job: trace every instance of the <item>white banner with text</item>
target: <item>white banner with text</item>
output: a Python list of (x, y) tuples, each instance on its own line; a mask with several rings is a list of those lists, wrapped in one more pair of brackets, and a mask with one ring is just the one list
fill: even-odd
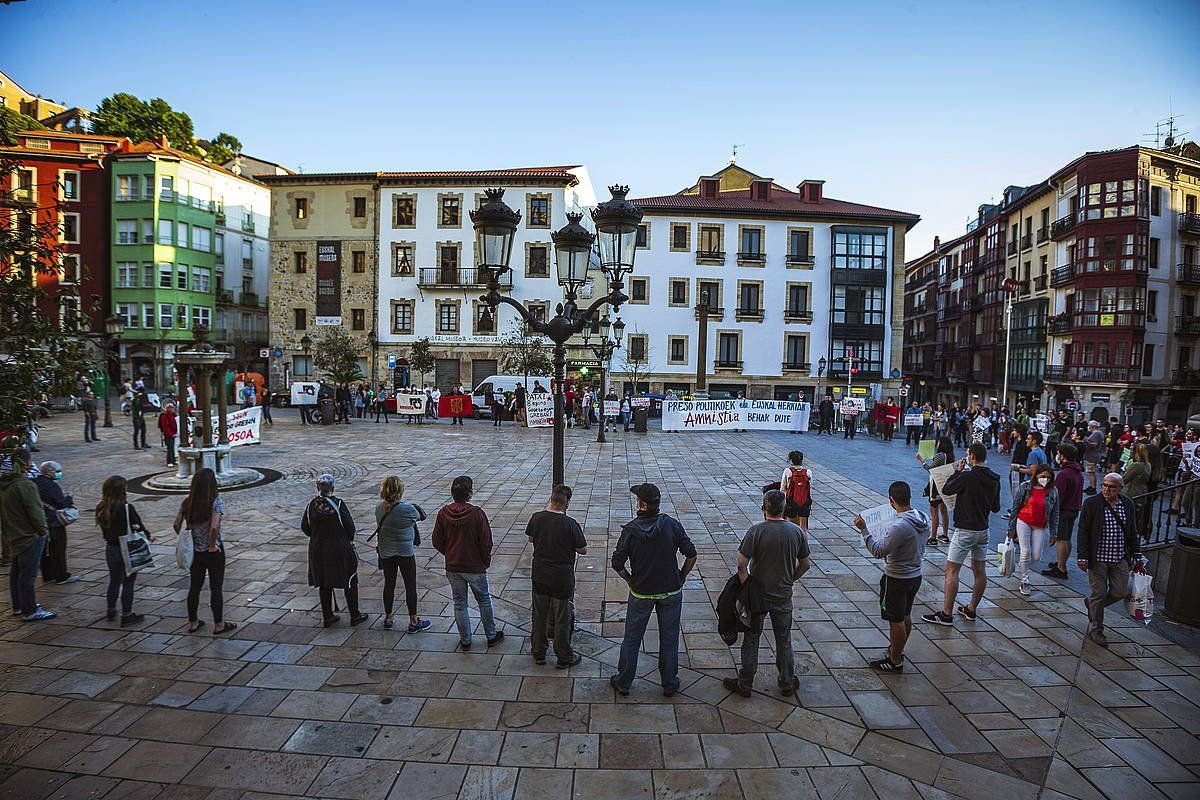
[(809, 428), (810, 405), (802, 402), (770, 400), (735, 399), (729, 400), (684, 401), (670, 400), (663, 401), (662, 426), (663, 431), (718, 430), (780, 430), (805, 431)]

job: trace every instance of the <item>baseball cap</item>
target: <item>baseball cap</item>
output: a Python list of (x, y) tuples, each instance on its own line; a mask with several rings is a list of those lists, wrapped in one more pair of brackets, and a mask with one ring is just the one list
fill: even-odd
[(629, 490), (641, 500), (647, 503), (658, 503), (661, 499), (661, 493), (657, 486), (651, 483), (643, 483), (631, 487)]

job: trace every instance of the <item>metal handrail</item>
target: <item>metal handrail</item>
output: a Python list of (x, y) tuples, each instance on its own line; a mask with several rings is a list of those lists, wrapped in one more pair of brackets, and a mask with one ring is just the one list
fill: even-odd
[(1200, 488), (1200, 478), (1194, 478), (1187, 481), (1171, 484), (1131, 498), (1140, 516), (1138, 523), (1144, 549), (1157, 549), (1169, 546), (1173, 543), (1180, 526), (1182, 496), (1187, 487)]

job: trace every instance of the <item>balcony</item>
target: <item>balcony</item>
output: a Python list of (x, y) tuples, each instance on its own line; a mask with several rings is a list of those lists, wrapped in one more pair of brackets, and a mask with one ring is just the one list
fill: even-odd
[(254, 222), (252, 218), (247, 218), (242, 221), (241, 230), (248, 233), (252, 233), (255, 232), (256, 227)]
[(240, 302), (242, 306), (251, 307), (260, 307), (259, 296), (255, 292), (242, 291), (240, 298)]
[[(710, 306), (708, 309), (708, 317), (709, 321), (723, 321), (724, 309), (719, 306)], [(699, 320), (699, 310), (698, 307), (695, 311), (695, 318)]]
[(1144, 328), (1146, 320), (1146, 313), (1141, 310), (1116, 310), (1112, 311), (1081, 311), (1069, 312), (1050, 318), (1050, 330), (1052, 334), (1062, 334), (1078, 328), (1100, 328), (1123, 327)]
[(1191, 212), (1180, 215), (1179, 231), (1184, 233), (1193, 234), (1200, 234), (1200, 213)]
[(1014, 327), (1011, 332), (1010, 339), (1012, 345), (1022, 345), (1045, 344), (1047, 336), (1047, 329), (1045, 325), (1036, 327)]
[(982, 305), (982, 298), (978, 295), (973, 295), (962, 300), (961, 305), (962, 311), (965, 315), (971, 313), (980, 309)]
[(698, 249), (695, 254), (697, 264), (714, 265), (723, 265), (725, 260), (725, 251), (721, 250), (710, 250)]
[[(985, 252), (979, 266), (984, 267), (1004, 261), (1004, 246), (1001, 244), (994, 249), (990, 249)], [(1015, 253), (1015, 243), (1013, 251)]]
[(800, 362), (786, 361), (782, 363), (782, 370), (787, 371), (802, 371), (806, 372), (810, 370), (810, 362)]
[(1200, 369), (1186, 368), (1187, 367), (1172, 371), (1171, 381), (1172, 385), (1177, 387), (1194, 388), (1200, 388)]
[(765, 263), (766, 258), (765, 253), (758, 251), (739, 251), (737, 254), (738, 265), (749, 264), (760, 265)]
[(1023, 251), (1032, 247), (1032, 233), (1028, 232), (1021, 236), (1020, 241), (1020, 249)]
[(960, 303), (952, 303), (944, 306), (938, 309), (937, 320), (941, 322), (961, 317), (962, 309)]
[(885, 325), (859, 322), (832, 322), (830, 326), (830, 335), (837, 339), (856, 339), (883, 340), (885, 333)]
[(952, 342), (947, 341), (945, 342), (937, 342), (935, 346), (935, 356), (939, 358), (954, 355), (960, 351), (961, 347), (960, 343), (956, 341)]
[(225, 226), (227, 223), (227, 217), (224, 211), (217, 211), (216, 213), (215, 224), (218, 226)]
[(1177, 318), (1176, 329), (1176, 333), (1181, 336), (1192, 337), (1200, 336), (1200, 316), (1194, 315), (1182, 315)]
[(785, 323), (797, 323), (812, 324), (814, 317), (811, 309), (793, 309), (789, 308), (784, 310), (784, 319)]
[(761, 321), (764, 317), (764, 309), (755, 307), (740, 307), (735, 310), (735, 316), (738, 322), (744, 319), (754, 321)]
[(812, 265), (814, 262), (814, 258), (812, 255), (787, 253), (785, 260), (787, 266)]
[(1053, 335), (1063, 335), (1071, 332), (1072, 328), (1072, 322), (1070, 314), (1061, 314), (1049, 318), (1049, 332)]
[(1049, 229), (1046, 225), (1037, 229), (1037, 243), (1040, 244), (1049, 240), (1050, 236)]
[(1077, 224), (1077, 214), (1071, 213), (1054, 221), (1051, 226), (1051, 238), (1056, 241), (1065, 238), (1072, 233)]
[(1200, 285), (1200, 264), (1194, 264), (1182, 263), (1177, 265), (1177, 269), (1176, 278), (1179, 283), (1194, 285)]
[(720, 369), (739, 370), (743, 369), (743, 361), (739, 360), (731, 360), (718, 358), (714, 362), (714, 368), (720, 370)]
[(235, 302), (232, 290), (224, 289), (218, 289), (216, 293), (216, 302), (219, 304), (232, 304)]
[(1073, 280), (1075, 271), (1073, 265), (1068, 264), (1064, 266), (1058, 267), (1053, 270), (1050, 276), (1050, 286), (1058, 286), (1067, 283)]
[[(418, 269), (418, 286), (424, 288), (477, 288), (486, 286), (486, 271), (475, 268), (440, 267), (430, 267)], [(506, 271), (499, 279), (501, 288), (512, 288), (512, 271)]]
[(1048, 275), (1041, 275), (1034, 278), (1034, 291), (1037, 292), (1046, 291), (1048, 284)]
[(830, 272), (831, 280), (833, 284), (873, 286), (887, 286), (887, 270), (881, 269), (833, 268)]
[(1047, 382), (1054, 382), (1075, 381), (1093, 383), (1114, 383), (1118, 384), (1139, 383), (1141, 379), (1140, 368), (1128, 367), (1112, 367), (1081, 365), (1046, 365), (1044, 377)]

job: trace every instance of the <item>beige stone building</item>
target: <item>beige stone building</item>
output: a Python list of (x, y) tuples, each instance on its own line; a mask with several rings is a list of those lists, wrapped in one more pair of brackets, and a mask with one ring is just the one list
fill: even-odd
[[(270, 385), (279, 391), (292, 380), (319, 377), (313, 366), (313, 343), (328, 329), (342, 329), (361, 342), (360, 370), (370, 379), (372, 372), (369, 332), (376, 329), (377, 312), (378, 184), (376, 173), (333, 173), (329, 174), (261, 175), (258, 179), (271, 187), (269, 313), (270, 339)], [(305, 336), (310, 340), (309, 349), (304, 347)]]

